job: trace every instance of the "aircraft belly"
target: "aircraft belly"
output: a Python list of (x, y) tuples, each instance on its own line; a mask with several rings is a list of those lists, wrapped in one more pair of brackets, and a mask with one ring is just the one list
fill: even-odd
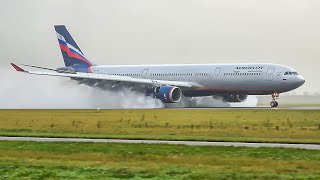
[(243, 79), (245, 80), (237, 79), (219, 79), (221, 80), (202, 81), (203, 88), (197, 88), (186, 90), (183, 91), (185, 96), (191, 97), (204, 96), (220, 95), (227, 94), (237, 94), (258, 95), (263, 95), (272, 94), (274, 91), (274, 82), (267, 82), (256, 79), (255, 80)]

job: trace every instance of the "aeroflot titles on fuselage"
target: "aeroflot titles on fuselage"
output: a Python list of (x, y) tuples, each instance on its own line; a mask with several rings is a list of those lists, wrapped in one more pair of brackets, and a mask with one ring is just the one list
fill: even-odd
[(262, 65), (261, 67), (235, 67), (235, 69), (263, 69)]

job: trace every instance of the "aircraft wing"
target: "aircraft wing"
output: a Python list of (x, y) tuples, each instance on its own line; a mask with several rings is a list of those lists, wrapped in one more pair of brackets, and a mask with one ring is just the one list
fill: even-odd
[[(150, 79), (136, 78), (127, 76), (123, 76), (109, 75), (103, 74), (83, 73), (80, 72), (72, 73), (48, 72), (44, 71), (27, 71), (22, 68), (19, 66), (13, 63), (10, 64), (18, 71), (30, 74), (40, 75), (53, 76), (65, 77), (81, 79), (87, 79), (108, 81), (123, 82), (130, 83), (145, 84), (157, 86), (168, 85), (187, 88), (198, 87), (203, 87), (197, 83), (193, 82), (178, 81), (160, 80)], [(43, 69), (50, 69), (48, 68), (40, 68)]]

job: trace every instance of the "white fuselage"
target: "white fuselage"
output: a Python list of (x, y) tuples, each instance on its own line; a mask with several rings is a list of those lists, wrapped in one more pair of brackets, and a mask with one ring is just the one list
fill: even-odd
[[(294, 69), (282, 65), (272, 64), (179, 64), (175, 65), (127, 65), (105, 66), (92, 66), (91, 69), (93, 73), (102, 74), (126, 76), (159, 80), (184, 81), (197, 83), (203, 87), (199, 88), (195, 88), (191, 90), (190, 89), (185, 91), (185, 95), (190, 96), (205, 96), (219, 94), (230, 94), (235, 93), (256, 95), (271, 94), (275, 92), (280, 93), (289, 91), (297, 88), (302, 85), (305, 81), (301, 75), (297, 75)], [(285, 75), (286, 72), (294, 72), (295, 74), (290, 73), (290, 75)]]

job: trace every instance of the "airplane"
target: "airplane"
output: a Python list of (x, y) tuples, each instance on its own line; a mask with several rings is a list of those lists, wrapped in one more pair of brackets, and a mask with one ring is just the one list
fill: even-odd
[(270, 107), (278, 107), (278, 102), (279, 94), (293, 90), (301, 86), (305, 83), (305, 79), (292, 68), (283, 65), (267, 63), (226, 64), (173, 64), (151, 65), (96, 65), (86, 57), (64, 25), (54, 25), (59, 45), (63, 58), (65, 66), (56, 69), (24, 64), (21, 66), (36, 68), (41, 70), (35, 71), (28, 71), (13, 63), (10, 63), (17, 71), (30, 74), (39, 75), (65, 77), (70, 78), (80, 84), (84, 84), (96, 88), (117, 90), (120, 88), (127, 88), (133, 91), (142, 91), (147, 96), (159, 99), (164, 103), (176, 103), (180, 102), (182, 98), (192, 99), (194, 97), (212, 96), (214, 99), (219, 97), (225, 102), (231, 102), (233, 103), (245, 101), (249, 95), (271, 95)]

